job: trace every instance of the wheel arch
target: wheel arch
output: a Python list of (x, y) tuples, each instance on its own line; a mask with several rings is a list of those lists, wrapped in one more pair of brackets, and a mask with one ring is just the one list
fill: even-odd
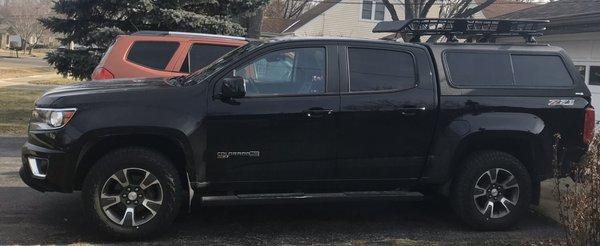
[[(86, 175), (99, 158), (112, 151), (121, 148), (135, 146), (147, 148), (160, 153), (164, 155), (172, 161), (178, 171), (182, 181), (186, 181), (195, 177), (194, 173), (191, 149), (183, 134), (177, 131), (165, 129), (149, 129), (132, 130), (130, 129), (113, 129), (110, 131), (104, 130), (88, 134), (84, 139), (80, 153), (78, 157), (73, 183), (76, 190), (80, 189)], [(188, 184), (183, 184), (183, 188), (188, 188)]]

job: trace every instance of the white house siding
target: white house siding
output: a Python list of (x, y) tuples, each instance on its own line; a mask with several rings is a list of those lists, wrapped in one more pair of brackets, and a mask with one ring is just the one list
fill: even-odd
[[(548, 43), (552, 45), (564, 48), (572, 59), (576, 65), (585, 67), (585, 80), (593, 95), (592, 100), (593, 104), (596, 109), (596, 119), (600, 121), (600, 70), (597, 70), (598, 75), (591, 74), (590, 71), (592, 67), (598, 69), (600, 69), (600, 32), (592, 32), (588, 33), (567, 34), (557, 35), (548, 35), (538, 38), (539, 43)], [(590, 84), (590, 80), (592, 80), (592, 84)]]
[[(362, 0), (343, 0), (320, 15), (293, 32), (296, 36), (334, 36), (358, 38), (362, 38), (377, 39), (390, 34), (388, 33), (372, 33), (371, 31), (378, 21), (368, 20), (361, 19), (362, 4)], [(404, 20), (404, 8), (402, 5), (403, 1), (396, 1), (392, 0), (399, 18)], [(431, 8), (427, 17), (434, 18), (438, 18), (440, 4), (436, 3)], [(385, 9), (385, 21), (392, 21), (390, 13)], [(478, 13), (473, 16), (476, 18), (485, 18), (482, 13)]]

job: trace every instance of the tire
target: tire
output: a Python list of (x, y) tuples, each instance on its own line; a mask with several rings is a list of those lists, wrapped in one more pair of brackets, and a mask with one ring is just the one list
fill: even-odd
[(91, 221), (103, 231), (111, 235), (124, 239), (146, 239), (155, 235), (160, 231), (166, 230), (177, 216), (183, 199), (181, 181), (177, 171), (169, 159), (162, 155), (149, 149), (138, 147), (127, 147), (110, 152), (98, 160), (88, 173), (82, 186), (82, 194), (84, 209)]
[[(453, 181), (451, 189), (451, 203), (456, 213), (465, 223), (478, 230), (504, 230), (513, 226), (528, 209), (531, 198), (531, 181), (528, 171), (518, 159), (508, 153), (497, 151), (480, 151), (472, 154), (465, 159)], [(492, 182), (495, 172), (496, 182)]]

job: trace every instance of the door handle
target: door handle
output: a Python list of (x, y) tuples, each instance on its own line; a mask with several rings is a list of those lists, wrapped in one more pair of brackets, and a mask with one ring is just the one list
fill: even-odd
[(424, 106), (419, 106), (417, 107), (408, 107), (400, 108), (399, 110), (402, 115), (407, 116), (413, 116), (417, 114), (417, 113), (422, 111), (426, 111), (428, 109)]
[(308, 117), (319, 117), (331, 115), (333, 112), (333, 110), (331, 109), (315, 108), (311, 108), (307, 110), (304, 110), (303, 113)]

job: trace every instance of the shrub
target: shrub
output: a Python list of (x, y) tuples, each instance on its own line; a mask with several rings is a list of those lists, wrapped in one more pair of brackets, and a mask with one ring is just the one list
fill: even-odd
[(600, 245), (600, 137), (598, 133), (592, 142), (588, 151), (579, 164), (573, 165), (572, 173), (576, 180), (575, 185), (570, 185), (560, 180), (563, 175), (559, 166), (561, 162), (558, 157), (560, 136), (555, 135), (554, 155), (554, 159), (553, 163), (555, 171), (554, 188), (554, 196), (558, 202), (560, 221), (565, 230), (565, 235), (567, 244), (572, 245)]

